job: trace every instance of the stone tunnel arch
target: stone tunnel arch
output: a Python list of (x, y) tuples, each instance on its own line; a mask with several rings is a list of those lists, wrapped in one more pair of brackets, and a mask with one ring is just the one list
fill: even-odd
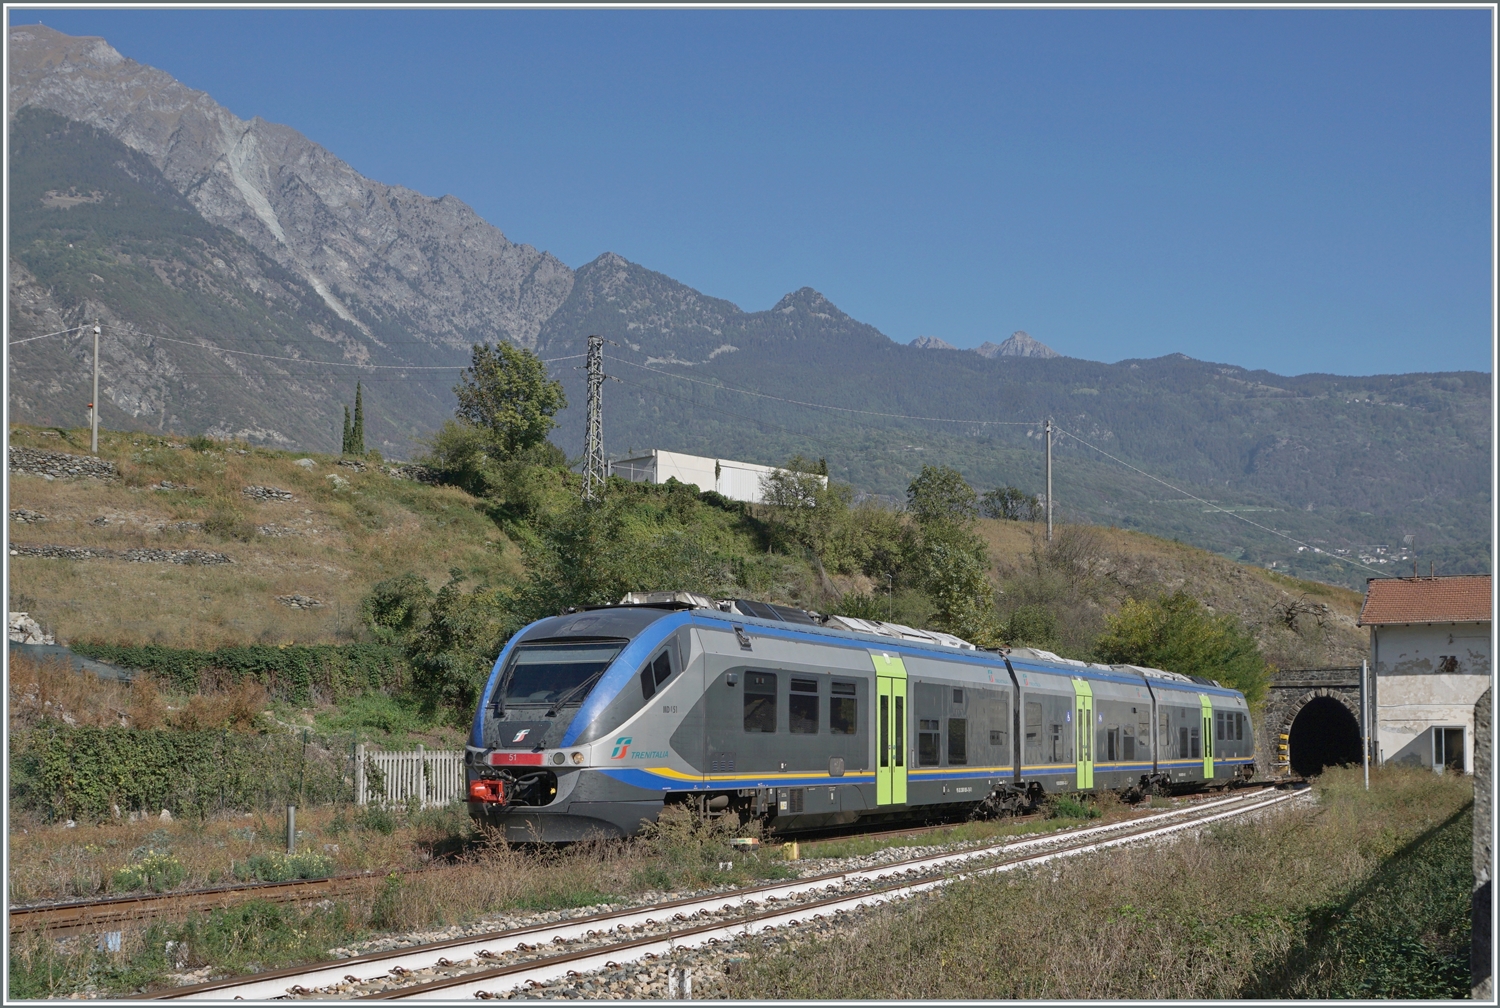
[(1317, 775), (1329, 766), (1361, 763), (1362, 755), (1358, 714), (1338, 692), (1322, 689), (1305, 695), (1288, 710), (1283, 731), (1287, 736), (1291, 772), (1306, 777)]

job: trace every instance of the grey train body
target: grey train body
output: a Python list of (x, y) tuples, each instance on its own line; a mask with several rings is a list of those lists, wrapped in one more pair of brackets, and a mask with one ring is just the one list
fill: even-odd
[(500, 654), (480, 701), (466, 753), (471, 816), (502, 828), (511, 841), (561, 842), (634, 834), (668, 802), (691, 801), (704, 810), (763, 817), (778, 832), (982, 811), (1017, 811), (1045, 792), (1176, 789), (1242, 781), (1253, 775), (1253, 735), (1244, 696), (1213, 683), (1157, 670), (1079, 663), (1023, 648), (1000, 653), (820, 625), (811, 615), (778, 607), (766, 619), (706, 607), (619, 605), (539, 620), (517, 634)]

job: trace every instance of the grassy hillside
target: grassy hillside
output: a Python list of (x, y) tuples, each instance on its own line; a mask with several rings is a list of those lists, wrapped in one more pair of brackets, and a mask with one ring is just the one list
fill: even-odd
[[(479, 497), (457, 488), (394, 478), (372, 462), (359, 472), (330, 457), (105, 430), (99, 454), (119, 465), (123, 478), (113, 483), (12, 475), (10, 532), (14, 545), (76, 547), (198, 549), (224, 554), (234, 563), (203, 565), (11, 556), (11, 608), (29, 611), (62, 639), (206, 649), (239, 644), (340, 643), (371, 639), (360, 619), (361, 604), (377, 583), (411, 574), (437, 589), (458, 575), (464, 599), (538, 589), (611, 595), (622, 587), (603, 578), (595, 582), (529, 578), (522, 544), (536, 562), (566, 563), (537, 544), (539, 526), (562, 543), (568, 530), (516, 519), (517, 491), (492, 490)], [(1002, 618), (1021, 606), (1041, 607), (1054, 615), (1058, 650), (1082, 656), (1122, 600), (1185, 589), (1217, 611), (1234, 614), (1256, 637), (1268, 659), (1283, 666), (1357, 663), (1365, 637), (1354, 625), (1360, 596), (1352, 591), (1301, 581), (1188, 546), (1124, 529), (1063, 525), (1050, 547), (1032, 523), (981, 520)], [(787, 546), (755, 515), (701, 501), (693, 494), (637, 485), (615, 491), (598, 555), (586, 566), (641, 588), (680, 586), (839, 610), (841, 596), (860, 596), (878, 614), (921, 625), (931, 605), (897, 577), (888, 596), (877, 549), (839, 569), (819, 572), (807, 556)], [(12, 427), (13, 445), (86, 455), (88, 432)], [(561, 509), (572, 496), (569, 475), (536, 467), (526, 493)], [(295, 501), (259, 501), (243, 495), (246, 486), (268, 486), (291, 492)], [(278, 597), (316, 599), (321, 605), (293, 609)], [(41, 514), (45, 521), (17, 521), (17, 510)], [(555, 604), (532, 596), (532, 606)]]
[[(10, 556), (11, 609), (28, 610), (59, 637), (206, 649), (240, 643), (340, 643), (359, 637), (358, 607), (374, 582), (410, 571), (442, 583), (454, 569), (480, 582), (514, 577), (520, 570), (519, 552), (485, 514), (484, 503), (460, 490), (393, 478), (371, 463), (361, 472), (337, 464), (337, 458), (220, 444), (198, 451), (179, 439), (104, 430), (99, 455), (118, 464), (124, 477), (116, 483), (12, 475), (10, 506), (43, 514), (46, 522), (9, 522), (13, 544), (210, 550), (231, 557), (232, 564), (190, 565)], [(12, 427), (12, 445), (87, 455), (88, 431), (62, 431), (49, 438), (36, 428)], [(257, 501), (243, 495), (244, 486), (270, 486), (292, 492), (294, 502)], [(276, 598), (298, 595), (317, 599), (320, 607), (293, 609)], [(156, 490), (164, 481), (193, 489)]]

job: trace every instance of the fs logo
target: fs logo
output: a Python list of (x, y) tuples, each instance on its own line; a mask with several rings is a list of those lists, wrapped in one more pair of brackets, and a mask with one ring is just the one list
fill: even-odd
[(531, 728), (521, 730), (512, 738), (512, 744), (520, 742), (525, 739), (530, 732)]
[(634, 738), (627, 736), (622, 736), (617, 738), (615, 747), (611, 755), (610, 759), (624, 759)]

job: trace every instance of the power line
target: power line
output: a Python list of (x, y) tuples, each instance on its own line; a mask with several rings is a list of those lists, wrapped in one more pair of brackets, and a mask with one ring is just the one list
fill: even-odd
[(1207, 506), (1211, 512), (1227, 514), (1246, 523), (1338, 561), (1363, 568), (1377, 574), (1386, 573), (1361, 562), (1352, 560), (1329, 553), (1284, 533), (1256, 522), (1241, 515), (1234, 511), (1219, 507), (1161, 479), (1115, 456), (1070, 432), (1054, 427), (1057, 432), (1071, 438), (1135, 472)]
[(50, 337), (70, 333), (84, 329), (87, 325), (81, 325), (56, 332), (30, 337), (23, 339), (10, 341), (8, 345), (16, 345)]
[(843, 447), (834, 443), (766, 421), (720, 408), (706, 405), (684, 397), (649, 386), (633, 382), (610, 375), (615, 381), (687, 403), (699, 408), (721, 413), (778, 430), (832, 448)]
[(694, 379), (687, 376), (664, 371), (607, 354), (611, 359), (658, 374), (716, 389), (732, 391), (751, 396), (812, 408), (874, 416), (934, 422), (979, 424), (984, 425), (1010, 425), (1036, 427), (1040, 421), (1003, 421), (926, 417), (889, 413), (805, 402), (717, 383)]

